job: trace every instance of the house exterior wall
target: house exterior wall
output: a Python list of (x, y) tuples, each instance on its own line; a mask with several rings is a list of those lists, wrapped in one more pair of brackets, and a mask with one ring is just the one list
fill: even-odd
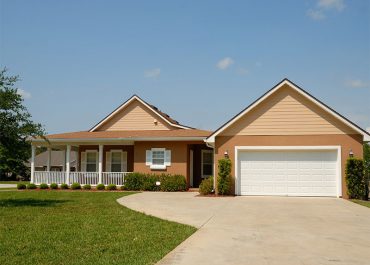
[[(128, 172), (132, 172), (134, 167), (134, 158), (133, 160), (134, 154), (134, 146), (132, 145), (104, 145), (103, 148), (103, 172), (107, 171), (106, 170), (106, 152), (108, 152), (112, 149), (126, 151), (127, 153), (127, 168)], [(98, 145), (83, 145), (79, 147), (79, 167), (78, 171), (81, 171), (81, 156), (81, 152), (85, 152), (87, 150), (96, 150), (98, 153), (99, 147)]]
[(356, 132), (332, 115), (325, 111), (308, 99), (300, 94), (289, 86), (285, 85), (254, 108), (229, 127), (219, 135), (229, 136), (238, 135), (304, 135), (323, 134), (327, 135), (338, 134), (356, 134)]
[(232, 184), (232, 192), (235, 193), (235, 146), (331, 146), (341, 146), (341, 160), (342, 182), (342, 193), (344, 198), (348, 198), (346, 185), (345, 182), (345, 168), (346, 160), (348, 159), (350, 150), (352, 150), (355, 157), (362, 158), (363, 154), (363, 136), (357, 134), (353, 135), (339, 134), (334, 134), (328, 135), (324, 134), (322, 135), (246, 135), (224, 136), (217, 136), (215, 144), (215, 167), (216, 169), (215, 176), (217, 176), (218, 160), (224, 158), (224, 152), (227, 151), (232, 162), (232, 175), (233, 179)]
[[(177, 129), (171, 126), (166, 122), (158, 116), (156, 115), (144, 105), (136, 100), (117, 113), (107, 121), (99, 127), (96, 131), (107, 131), (130, 130), (164, 130)], [(156, 125), (154, 121), (157, 121)]]

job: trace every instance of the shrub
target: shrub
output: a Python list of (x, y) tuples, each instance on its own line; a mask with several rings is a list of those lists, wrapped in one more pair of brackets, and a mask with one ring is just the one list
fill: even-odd
[(228, 158), (223, 158), (225, 159), (220, 159), (218, 162), (218, 169), (217, 188), (218, 194), (225, 195), (229, 194), (230, 193), (231, 181), (231, 174), (230, 176), (231, 170), (231, 160)]
[(110, 184), (106, 186), (106, 190), (117, 190), (117, 186), (114, 184)]
[(98, 184), (96, 187), (97, 190), (104, 190), (105, 189), (105, 185), (103, 184)]
[(160, 176), (155, 174), (147, 174), (143, 180), (143, 184), (141, 188), (141, 190), (150, 191), (158, 191), (160, 190), (160, 186), (157, 186), (156, 183), (158, 181), (160, 181)]
[(173, 192), (174, 191), (183, 191), (187, 190), (187, 186), (185, 177), (182, 175), (178, 175), (162, 174), (160, 178), (161, 185), (160, 186), (161, 191)]
[(18, 183), (17, 185), (17, 189), (20, 190), (26, 189), (26, 185), (22, 183)]
[(50, 186), (51, 189), (58, 189), (58, 184), (56, 183), (51, 183)]
[(49, 188), (47, 184), (45, 183), (41, 183), (39, 186), (40, 189), (48, 189)]
[(84, 190), (91, 190), (91, 185), (89, 184), (85, 184), (83, 187)]
[[(364, 168), (365, 182), (370, 184), (369, 181), (370, 183), (370, 145), (369, 143), (365, 143), (363, 146), (363, 152)], [(369, 197), (369, 185), (366, 186), (366, 190), (365, 197), (367, 201)]]
[(68, 189), (69, 188), (68, 184), (64, 183), (62, 184), (61, 185), (61, 189)]
[(145, 178), (146, 176), (145, 174), (133, 172), (126, 175), (125, 176), (125, 182), (124, 184), (127, 190), (143, 190)]
[(208, 177), (210, 178), (203, 179), (200, 185), (199, 186), (199, 193), (203, 195), (207, 195), (212, 193), (214, 190), (214, 181), (213, 177)]
[(365, 176), (364, 171), (364, 164), (362, 159), (353, 158), (349, 158), (346, 163), (346, 168), (345, 170), (346, 176), (347, 192), (351, 200), (352, 199), (365, 199), (366, 194), (367, 196), (367, 191), (368, 183)]
[(122, 190), (122, 191), (126, 190), (126, 188), (123, 184), (121, 187), (120, 185), (120, 190)]
[(27, 189), (36, 189), (37, 187), (35, 184), (31, 183), (27, 185)]
[(78, 183), (76, 182), (72, 184), (71, 187), (72, 190), (77, 190), (81, 189), (81, 185)]

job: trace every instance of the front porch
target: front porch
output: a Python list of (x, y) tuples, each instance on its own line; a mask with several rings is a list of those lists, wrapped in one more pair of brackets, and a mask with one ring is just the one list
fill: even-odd
[[(133, 171), (133, 145), (106, 145), (101, 144), (97, 145), (52, 145), (47, 147), (47, 164), (45, 171), (35, 170), (35, 156), (37, 148), (42, 146), (32, 145), (32, 153), (30, 166), (31, 168), (31, 183), (38, 184), (44, 183), (49, 184), (53, 183), (62, 184), (64, 183), (69, 185), (76, 182), (82, 185), (88, 184), (94, 186), (100, 184), (108, 185), (113, 184), (120, 186), (124, 184), (125, 175)], [(64, 164), (61, 171), (55, 170), (51, 170), (53, 165), (51, 163), (53, 150), (59, 150), (64, 152)], [(76, 152), (76, 164), (75, 168), (71, 166), (71, 152)]]

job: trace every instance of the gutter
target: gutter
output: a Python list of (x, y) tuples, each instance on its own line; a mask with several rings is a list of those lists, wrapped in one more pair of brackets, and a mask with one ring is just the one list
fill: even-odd
[[(56, 143), (73, 142), (73, 143), (80, 142), (107, 142), (128, 141), (204, 141), (206, 137), (133, 137), (131, 138), (62, 138), (48, 139), (48, 141), (52, 143)], [(42, 143), (47, 142), (43, 139), (31, 139), (32, 142), (37, 143)]]

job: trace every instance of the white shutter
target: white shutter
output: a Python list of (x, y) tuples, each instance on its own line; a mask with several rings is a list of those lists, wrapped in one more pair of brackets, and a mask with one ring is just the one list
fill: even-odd
[(81, 172), (86, 172), (86, 152), (81, 152)]
[(105, 171), (107, 172), (111, 172), (111, 152), (107, 151), (109, 152), (106, 152), (106, 164)]
[(165, 150), (165, 166), (171, 166), (171, 150)]
[(127, 152), (123, 151), (125, 152), (122, 152), (121, 159), (121, 172), (127, 172)]
[(152, 151), (150, 150), (146, 150), (146, 165), (148, 166), (152, 165)]

